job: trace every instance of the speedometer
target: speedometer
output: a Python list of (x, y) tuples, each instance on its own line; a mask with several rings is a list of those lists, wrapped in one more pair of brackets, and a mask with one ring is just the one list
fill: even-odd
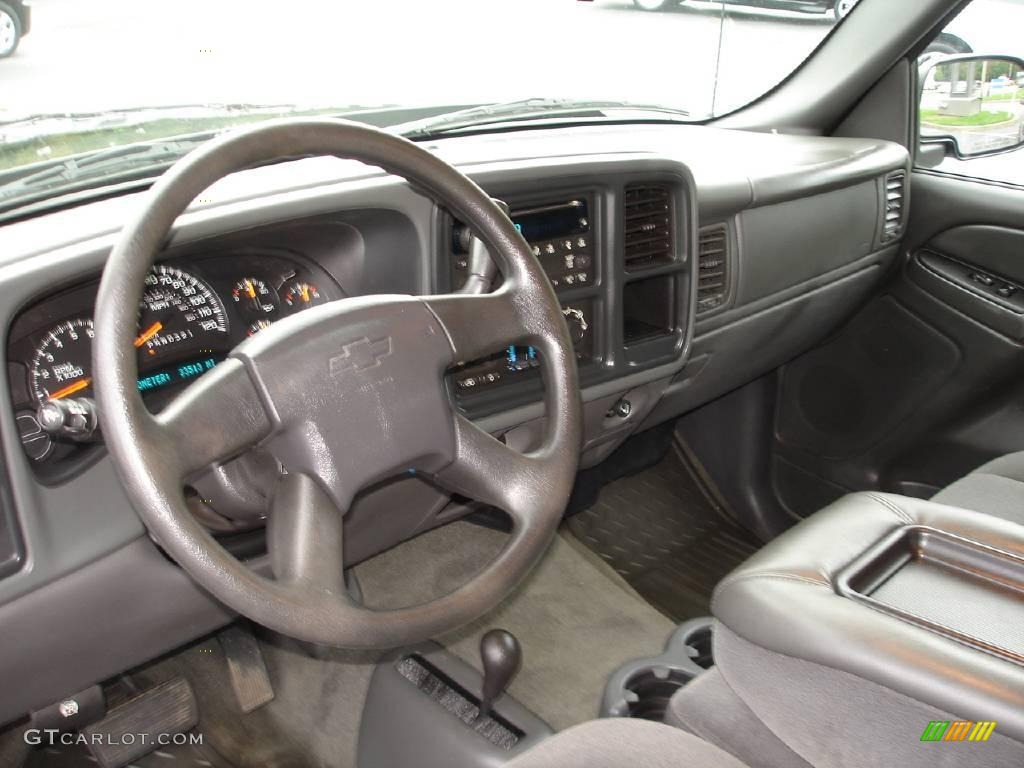
[(228, 322), (224, 306), (219, 297), (203, 282), (194, 276), (175, 267), (157, 266), (147, 276), (140, 308), (140, 332), (134, 343), (144, 358), (161, 359), (223, 347), (228, 333)]
[[(146, 277), (144, 294), (140, 304), (140, 326), (134, 344), (139, 353), (140, 391), (185, 382), (211, 368), (222, 358), (228, 344), (228, 323), (222, 301), (203, 281), (177, 268), (157, 265)], [(36, 348), (29, 367), (30, 382), (34, 396), (41, 403), (54, 399), (92, 396), (91, 356), (94, 333), (92, 319), (79, 317), (62, 322), (46, 331)]]

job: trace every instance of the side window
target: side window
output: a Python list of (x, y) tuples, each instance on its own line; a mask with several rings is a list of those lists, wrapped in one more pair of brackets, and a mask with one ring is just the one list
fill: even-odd
[(1024, 0), (973, 0), (929, 46), (919, 61), (919, 122), (920, 138), (916, 165), (946, 173), (1024, 186), (1024, 33)]

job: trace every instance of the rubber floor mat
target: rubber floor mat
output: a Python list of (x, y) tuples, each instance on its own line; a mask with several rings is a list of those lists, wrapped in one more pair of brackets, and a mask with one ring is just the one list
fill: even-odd
[(684, 462), (680, 447), (674, 442), (667, 455), (657, 465), (604, 486), (594, 505), (570, 518), (568, 524), (573, 534), (603, 558), (655, 607), (676, 621), (707, 615), (712, 589), (724, 576), (761, 546), (757, 538), (731, 520), (707, 498)]

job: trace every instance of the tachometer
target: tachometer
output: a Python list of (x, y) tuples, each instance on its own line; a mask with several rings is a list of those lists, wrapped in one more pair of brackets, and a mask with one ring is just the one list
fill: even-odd
[(80, 318), (61, 323), (49, 331), (37, 348), (32, 360), (30, 370), (32, 388), (37, 400), (41, 403), (47, 400), (75, 396), (91, 396), (91, 352), (94, 335), (92, 319)]
[(177, 268), (161, 265), (154, 268), (147, 277), (140, 307), (140, 333), (134, 344), (146, 358), (157, 359), (200, 350), (208, 350), (223, 346), (228, 332), (228, 321), (223, 303), (210, 287), (196, 277)]

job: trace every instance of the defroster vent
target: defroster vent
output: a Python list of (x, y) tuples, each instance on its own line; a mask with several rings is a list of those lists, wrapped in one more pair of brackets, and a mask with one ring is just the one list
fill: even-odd
[(699, 238), (698, 312), (707, 311), (717, 308), (724, 303), (728, 290), (729, 255), (728, 250), (728, 232), (724, 223), (700, 229)]
[(902, 231), (904, 222), (906, 189), (906, 175), (904, 171), (899, 171), (888, 175), (885, 180), (885, 216), (883, 234), (883, 241), (890, 241), (899, 236)]
[(626, 188), (624, 198), (624, 248), (626, 269), (631, 269), (673, 260), (672, 210), (671, 195), (668, 188), (661, 186), (637, 185)]

